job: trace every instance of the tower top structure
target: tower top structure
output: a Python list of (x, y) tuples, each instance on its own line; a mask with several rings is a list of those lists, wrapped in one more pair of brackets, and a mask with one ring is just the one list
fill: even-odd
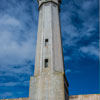
[(41, 6), (42, 5), (45, 3), (52, 2), (58, 5), (61, 3), (61, 0), (37, 0), (39, 4), (39, 9)]

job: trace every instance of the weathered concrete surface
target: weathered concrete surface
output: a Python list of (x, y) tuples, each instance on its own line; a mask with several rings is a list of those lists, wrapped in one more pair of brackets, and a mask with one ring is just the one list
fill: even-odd
[[(36, 53), (35, 66), (35, 71), (34, 75), (37, 76), (38, 76), (42, 73), (45, 68), (45, 59), (48, 59), (48, 67), (52, 68), (51, 69), (51, 70), (60, 72), (64, 72), (63, 55), (62, 50), (61, 37), (60, 24), (59, 13), (59, 9), (58, 5), (52, 2), (48, 2), (47, 0), (44, 1), (48, 3), (44, 3), (39, 10), (39, 19), (37, 39)], [(49, 45), (45, 46), (45, 40), (48, 39), (48, 44)], [(43, 0), (39, 0), (39, 2), (43, 2)], [(59, 0), (55, 0), (57, 1)]]
[[(65, 86), (64, 70), (63, 55), (62, 51), (61, 36), (60, 26), (59, 11), (60, 1), (62, 0), (38, 0), (39, 4), (39, 18), (38, 31), (36, 53), (35, 66), (35, 70), (34, 75), (35, 76), (31, 77), (30, 85), (29, 96), (29, 100), (68, 100), (68, 95), (67, 84), (65, 89), (64, 85)], [(66, 94), (66, 99), (65, 96), (65, 92)], [(45, 41), (48, 40), (47, 42)]]
[(90, 95), (79, 95), (71, 96), (70, 95), (69, 100), (100, 100), (100, 94), (92, 94)]
[[(79, 95), (71, 96), (70, 95), (69, 100), (100, 100), (100, 94), (92, 94), (90, 95)], [(20, 98), (18, 99), (0, 99), (3, 100), (29, 100), (29, 98)]]
[(35, 77), (31, 77), (30, 87), (29, 100), (65, 100), (64, 87), (64, 77), (63, 73), (53, 72), (47, 71), (50, 69), (46, 70), (45, 69), (45, 73), (44, 71), (40, 76)]

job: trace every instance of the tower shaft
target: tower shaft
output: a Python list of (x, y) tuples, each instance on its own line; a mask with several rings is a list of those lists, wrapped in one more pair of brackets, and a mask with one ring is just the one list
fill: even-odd
[[(50, 1), (50, 0), (47, 2), (45, 2), (41, 3), (40, 1), (39, 12), (39, 20), (38, 35), (37, 44), (36, 57), (35, 70), (35, 74), (36, 76), (41, 74), (45, 68), (46, 66), (45, 65), (46, 63), (49, 65), (46, 67), (52, 71), (62, 72), (62, 73), (64, 72), (63, 67), (63, 61), (62, 52), (61, 39), (60, 30), (59, 13), (59, 4), (58, 2), (54, 2), (55, 0), (51, 2)], [(47, 62), (45, 61), (47, 60)]]
[(61, 37), (60, 25), (59, 12), (60, 0), (38, 0), (39, 6), (39, 21), (38, 28), (37, 45), (36, 53), (35, 66), (35, 72), (34, 77), (31, 77), (30, 86), (30, 90), (29, 97), (30, 95), (30, 100), (68, 100), (67, 82), (66, 80), (65, 82), (64, 71), (63, 56), (62, 52)]

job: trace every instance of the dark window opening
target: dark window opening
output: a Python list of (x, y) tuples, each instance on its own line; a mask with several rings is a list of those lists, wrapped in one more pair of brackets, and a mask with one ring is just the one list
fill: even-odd
[(45, 68), (49, 67), (48, 66), (48, 59), (45, 59)]
[(45, 46), (48, 46), (48, 39), (45, 39)]

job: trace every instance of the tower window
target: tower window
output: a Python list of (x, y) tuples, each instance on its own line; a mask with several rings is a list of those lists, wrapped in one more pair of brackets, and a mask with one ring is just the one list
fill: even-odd
[(48, 59), (45, 59), (45, 68), (49, 67), (48, 66)]
[(45, 39), (45, 46), (48, 46), (48, 39)]

